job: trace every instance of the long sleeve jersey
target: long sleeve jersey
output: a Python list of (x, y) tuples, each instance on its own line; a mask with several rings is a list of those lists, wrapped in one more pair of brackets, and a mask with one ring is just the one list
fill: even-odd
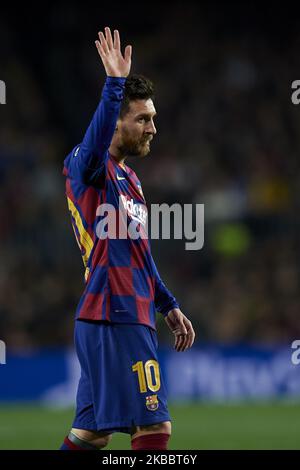
[(147, 237), (120, 236), (117, 229), (115, 236), (103, 236), (105, 215), (101, 209), (108, 204), (115, 209), (117, 221), (125, 219), (118, 216), (121, 210), (125, 217), (126, 228), (133, 223), (144, 229), (148, 215), (146, 203), (139, 180), (134, 171), (126, 165), (121, 165), (109, 154), (109, 149), (119, 114), (126, 78), (107, 77), (99, 104), (81, 143), (74, 148), (64, 161), (63, 173), (66, 178), (66, 194), (74, 233), (81, 252), (85, 269), (85, 287), (76, 310), (76, 319), (83, 319), (116, 322), (145, 324), (155, 329), (156, 311), (166, 316), (170, 310), (178, 306), (177, 301), (164, 284), (160, 277), (151, 254), (150, 242)]

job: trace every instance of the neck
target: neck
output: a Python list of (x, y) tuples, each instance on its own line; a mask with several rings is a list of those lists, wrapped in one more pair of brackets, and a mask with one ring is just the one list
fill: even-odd
[(118, 149), (116, 145), (112, 144), (111, 144), (109, 148), (109, 152), (113, 159), (122, 166), (124, 166), (125, 162), (125, 161), (127, 157), (121, 154), (119, 149)]

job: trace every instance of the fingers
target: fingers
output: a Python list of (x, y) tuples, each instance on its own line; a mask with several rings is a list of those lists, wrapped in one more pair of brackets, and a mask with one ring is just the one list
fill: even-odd
[(177, 352), (183, 352), (192, 347), (193, 344), (195, 339), (195, 334), (194, 330), (190, 321), (186, 321), (187, 327), (187, 333), (185, 334), (179, 333), (175, 338), (175, 348)]
[(118, 30), (114, 30), (114, 47), (115, 49), (120, 50), (120, 39), (119, 32)]
[(193, 345), (195, 338), (195, 333), (191, 321), (183, 314), (179, 310), (175, 309), (168, 313), (168, 314), (165, 318), (166, 323), (174, 335), (175, 337), (175, 342), (174, 347), (177, 352), (182, 352), (188, 349)]
[(191, 324), (191, 329), (188, 334), (189, 338), (188, 346), (186, 347), (191, 348), (194, 343), (195, 337), (195, 333), (193, 328)]
[(125, 49), (125, 55), (124, 53), (125, 59), (125, 61), (128, 62), (131, 60), (132, 51), (132, 47), (131, 45), (127, 45)]
[(189, 334), (185, 335), (179, 335), (175, 340), (175, 348), (177, 352), (183, 352), (189, 348), (191, 347), (191, 339)]
[(104, 51), (102, 46), (98, 40), (96, 40), (95, 43), (96, 47), (101, 58), (103, 59), (105, 55)]
[(182, 340), (179, 346), (177, 351), (179, 352), (183, 352), (188, 348), (189, 336), (187, 335), (182, 335)]
[(191, 335), (188, 334), (186, 338), (185, 350), (191, 348), (194, 341), (191, 336)]
[(184, 335), (180, 334), (175, 337), (175, 343), (174, 347), (177, 352), (180, 352), (182, 349), (182, 347), (184, 343), (185, 338)]
[(113, 42), (111, 32), (109, 27), (105, 27), (105, 35), (108, 46), (108, 47), (110, 50), (113, 49)]
[(193, 345), (195, 338), (195, 333), (192, 324), (188, 319), (184, 319), (185, 324), (186, 324), (188, 340), (187, 343), (187, 347), (185, 348), (189, 348)]
[(178, 352), (181, 351), (183, 346), (185, 342), (186, 330), (184, 325), (183, 322), (180, 322), (177, 326), (177, 327), (174, 325), (172, 321), (169, 321), (169, 325), (171, 326), (172, 331), (175, 336), (175, 342), (174, 347)]
[(181, 329), (183, 334), (186, 335), (188, 332), (186, 327), (183, 321), (181, 324)]
[(98, 34), (102, 48), (105, 54), (107, 54), (109, 52), (109, 48), (105, 37), (103, 33), (101, 32), (98, 33)]
[[(118, 30), (114, 30), (114, 40), (112, 37), (111, 31), (109, 27), (105, 27), (105, 36), (102, 31), (98, 32), (99, 41), (95, 41), (96, 46), (99, 53), (102, 58), (104, 54), (105, 55), (109, 55), (110, 51), (115, 51), (120, 52), (120, 36)], [(124, 54), (124, 58), (127, 63), (131, 62), (132, 49), (132, 45), (127, 45)]]
[[(109, 27), (105, 27), (105, 37), (102, 32), (98, 32), (98, 35), (102, 46), (105, 53), (109, 53), (109, 50), (115, 49), (120, 51), (120, 37), (119, 32), (118, 30), (114, 30), (114, 41), (112, 38), (111, 32)], [(132, 46), (128, 46), (126, 47), (130, 47)], [(131, 50), (130, 53), (131, 55)]]

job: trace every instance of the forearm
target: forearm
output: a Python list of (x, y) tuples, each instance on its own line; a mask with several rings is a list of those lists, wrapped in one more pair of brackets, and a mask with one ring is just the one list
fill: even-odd
[(126, 78), (117, 78), (107, 77), (102, 93), (102, 97), (96, 111), (80, 145), (76, 146), (66, 159), (64, 163), (66, 170), (64, 170), (68, 175), (75, 179), (83, 182), (88, 185), (94, 176), (103, 171), (107, 155), (107, 151), (110, 145), (115, 129), (123, 96), (123, 91)]
[(77, 145), (67, 157), (64, 162), (64, 174), (85, 184), (89, 184), (94, 181), (98, 183), (100, 177), (103, 173), (108, 155), (108, 151), (115, 131), (122, 101), (126, 78), (130, 72), (131, 62), (131, 46), (125, 46), (124, 58), (121, 52), (119, 32), (115, 30), (113, 40), (110, 29), (111, 28), (105, 27), (105, 35), (101, 32), (98, 33), (99, 39), (95, 43), (105, 69), (107, 77), (102, 93), (102, 97), (98, 107), (80, 145)]
[(123, 96), (123, 92), (126, 78), (116, 77), (107, 77), (102, 93), (102, 98), (90, 124), (86, 132), (80, 147), (80, 153), (78, 162), (90, 168), (97, 168), (102, 164), (106, 153), (111, 143), (116, 126), (117, 121)]
[(169, 311), (175, 308), (179, 308), (179, 305), (176, 299), (172, 294), (167, 288), (161, 278), (159, 274), (153, 258), (152, 259), (152, 265), (154, 274), (155, 282), (155, 306), (157, 311), (161, 313), (165, 316), (167, 315)]

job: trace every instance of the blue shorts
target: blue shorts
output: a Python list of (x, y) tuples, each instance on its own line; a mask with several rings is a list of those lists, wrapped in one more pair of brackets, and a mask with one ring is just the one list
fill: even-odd
[(76, 403), (76, 415), (73, 423), (73, 427), (87, 430), (130, 433), (133, 426), (140, 425), (149, 425), (165, 421), (171, 421), (167, 407), (166, 392), (161, 375), (157, 357), (157, 339), (156, 332), (147, 326), (136, 324), (118, 324), (76, 320), (75, 325), (75, 345), (81, 368), (81, 376), (78, 387)]

